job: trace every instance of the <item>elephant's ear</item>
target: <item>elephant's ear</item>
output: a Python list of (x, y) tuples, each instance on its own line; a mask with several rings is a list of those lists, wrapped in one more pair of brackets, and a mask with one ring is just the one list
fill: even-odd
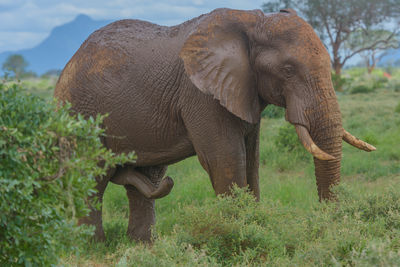
[(248, 30), (255, 27), (254, 26), (262, 15), (262, 11), (243, 11), (224, 9), (219, 9), (199, 19), (198, 27), (189, 35), (181, 50), (180, 57), (183, 59), (185, 70), (193, 84), (203, 92), (212, 95), (226, 108), (235, 115), (248, 122), (253, 123), (257, 123), (260, 118), (260, 105), (258, 93), (256, 89), (255, 76), (250, 65), (249, 54), (249, 47)]

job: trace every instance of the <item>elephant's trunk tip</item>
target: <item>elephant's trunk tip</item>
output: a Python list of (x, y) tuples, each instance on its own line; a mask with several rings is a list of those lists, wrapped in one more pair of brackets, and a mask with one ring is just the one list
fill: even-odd
[(172, 189), (174, 185), (174, 183), (171, 177), (167, 176), (163, 179), (162, 179), (160, 184), (156, 190), (151, 193), (148, 197), (150, 199), (156, 199), (161, 198), (169, 194)]

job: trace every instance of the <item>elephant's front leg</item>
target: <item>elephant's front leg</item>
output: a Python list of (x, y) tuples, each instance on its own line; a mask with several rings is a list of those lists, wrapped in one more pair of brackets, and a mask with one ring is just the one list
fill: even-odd
[(193, 142), (200, 162), (204, 169), (208, 172), (214, 189), (217, 194), (229, 193), (234, 183), (241, 188), (247, 186), (246, 173), (246, 153), (244, 137), (238, 134), (231, 132), (226, 135), (218, 133), (202, 132)]
[[(246, 179), (246, 166), (245, 153), (244, 148), (239, 151), (235, 152), (232, 149), (232, 147), (219, 147), (219, 149), (206, 152), (198, 153), (199, 160), (204, 169), (208, 172), (214, 189), (217, 195), (222, 194), (229, 193), (233, 185), (235, 184), (239, 187), (242, 188), (247, 186)], [(230, 146), (236, 146), (236, 144)]]
[(246, 167), (247, 181), (249, 188), (253, 193), (258, 202), (260, 198), (259, 179), (259, 148), (260, 124), (259, 122), (245, 138), (246, 150)]

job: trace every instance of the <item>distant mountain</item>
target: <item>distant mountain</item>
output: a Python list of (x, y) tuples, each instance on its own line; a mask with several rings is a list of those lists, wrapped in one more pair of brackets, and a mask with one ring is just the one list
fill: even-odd
[(73, 21), (54, 28), (46, 39), (34, 48), (16, 51), (0, 53), (0, 67), (7, 57), (12, 54), (21, 54), (30, 63), (27, 69), (35, 72), (40, 75), (51, 69), (62, 69), (84, 41), (92, 32), (110, 23), (112, 21), (98, 21), (92, 20), (88, 15), (78, 15)]

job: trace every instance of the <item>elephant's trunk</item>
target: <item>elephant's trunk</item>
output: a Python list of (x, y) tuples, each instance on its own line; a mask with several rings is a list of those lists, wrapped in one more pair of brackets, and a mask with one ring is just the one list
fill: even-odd
[(315, 171), (315, 175), (317, 179), (318, 195), (320, 200), (325, 200), (334, 199), (335, 197), (331, 190), (333, 186), (339, 183), (340, 179), (340, 162), (342, 158), (342, 140), (344, 131), (343, 131), (341, 115), (336, 98), (332, 97), (322, 100), (312, 111), (307, 109), (306, 114), (309, 124), (309, 130), (304, 126), (296, 124), (296, 130), (300, 140), (304, 146), (314, 157)]
[(342, 153), (342, 146), (343, 130), (340, 110), (336, 98), (330, 98), (321, 102), (315, 110), (308, 115), (310, 122), (310, 134), (313, 140), (320, 149), (326, 153), (334, 157), (333, 159), (325, 160), (315, 157), (314, 156), (315, 171), (318, 193), (320, 201), (334, 199), (335, 197), (332, 192), (331, 187), (339, 183), (340, 179), (340, 172)]

